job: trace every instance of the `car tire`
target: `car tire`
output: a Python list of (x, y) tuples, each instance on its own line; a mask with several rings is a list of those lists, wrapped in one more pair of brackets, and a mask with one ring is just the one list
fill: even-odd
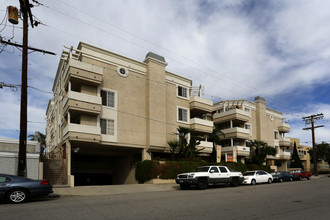
[(207, 189), (208, 184), (208, 180), (205, 178), (201, 178), (200, 180), (199, 178), (197, 185), (198, 189), (203, 190)]
[(282, 177), (281, 179), (280, 177), (279, 182), (282, 183), (283, 181)]
[(251, 185), (256, 185), (256, 180), (254, 179), (251, 180)]
[(272, 179), (270, 177), (267, 182), (269, 183), (267, 184), (271, 184), (272, 183)]
[(185, 190), (189, 189), (189, 185), (187, 184), (180, 184), (180, 188), (183, 190)]
[(22, 189), (16, 189), (12, 190), (7, 194), (7, 198), (8, 202), (16, 204), (14, 203), (21, 203), (25, 202), (28, 198), (28, 194), (26, 190)]
[(293, 180), (293, 178), (291, 176), (290, 179), (291, 183)]
[(308, 175), (307, 180), (311, 180), (311, 176), (309, 176)]
[(302, 180), (302, 176), (299, 176), (299, 180)]

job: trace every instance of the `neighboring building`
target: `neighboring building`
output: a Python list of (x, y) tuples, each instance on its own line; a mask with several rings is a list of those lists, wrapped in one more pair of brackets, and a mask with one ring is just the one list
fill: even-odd
[(212, 151), (212, 143), (207, 141), (207, 135), (213, 131), (213, 122), (206, 116), (212, 111), (213, 101), (199, 97), (190, 97), (190, 90), (192, 86), (192, 81), (188, 79), (166, 71), (167, 64), (165, 58), (153, 53), (147, 53), (145, 60), (141, 62), (80, 42), (77, 49), (62, 53), (53, 86), (54, 98), (50, 100), (47, 110), (46, 144), (48, 151), (48, 158), (57, 157), (62, 157), (68, 185), (102, 184), (118, 184), (135, 183), (133, 164), (137, 161), (163, 156), (169, 153), (168, 141), (177, 139), (176, 131), (179, 126), (191, 127), (195, 130), (194, 134), (204, 138), (199, 147), (204, 149), (201, 153), (209, 155)]
[[(304, 167), (304, 170), (309, 172), (310, 170), (311, 172), (311, 164), (310, 159), (311, 161), (310, 154), (308, 153), (311, 148), (312, 150), (312, 147), (304, 145), (303, 146), (300, 142), (300, 139), (296, 138), (290, 138), (290, 142), (291, 142), (289, 150), (290, 150), (291, 156), (292, 156), (293, 151), (294, 143), (296, 143), (297, 151), (300, 159)], [(288, 166), (289, 168), (289, 165)]]
[(290, 138), (285, 137), (285, 133), (290, 132), (290, 125), (284, 122), (283, 115), (282, 113), (266, 107), (266, 102), (264, 98), (255, 96), (254, 103), (246, 100), (228, 100), (215, 103), (213, 109), (213, 121), (221, 130), (223, 134), (220, 134), (222, 145), (221, 154), (233, 157), (236, 150), (237, 154), (237, 160), (244, 163), (246, 158), (250, 156), (250, 149), (248, 146), (249, 141), (257, 140), (265, 142), (272, 147), (276, 148), (277, 152), (276, 156), (267, 156), (266, 162), (273, 170), (287, 170), (287, 163), (290, 159), (290, 153), (286, 151), (290, 145)]
[[(0, 138), (0, 173), (10, 174), (13, 175), (17, 175), (18, 161), (19, 144), (19, 140), (13, 139), (8, 139)], [(40, 144), (36, 141), (27, 141), (26, 148), (26, 173), (28, 178), (37, 179), (42, 179), (42, 169), (39, 164), (39, 158)]]

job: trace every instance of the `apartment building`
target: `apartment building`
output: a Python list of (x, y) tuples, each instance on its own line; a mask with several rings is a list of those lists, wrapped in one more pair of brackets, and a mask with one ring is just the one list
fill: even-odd
[(290, 146), (290, 138), (284, 136), (290, 131), (290, 125), (284, 122), (283, 115), (282, 113), (266, 107), (266, 100), (259, 96), (254, 98), (254, 102), (243, 100), (225, 100), (214, 104), (213, 111), (213, 123), (218, 126), (221, 131), (220, 135), (222, 148), (221, 152), (222, 156), (226, 155), (236, 159), (244, 163), (246, 158), (250, 157), (250, 148), (248, 143), (253, 140), (257, 140), (265, 142), (272, 147), (276, 148), (277, 152), (276, 156), (267, 156), (266, 163), (271, 166), (272, 169), (282, 171), (287, 170), (287, 163), (290, 159), (290, 153), (286, 151)]
[(165, 58), (156, 54), (149, 52), (142, 62), (84, 43), (80, 42), (77, 48), (62, 52), (53, 86), (54, 97), (50, 100), (46, 113), (47, 117), (46, 142), (51, 152), (62, 152), (68, 185), (103, 184), (122, 184), (135, 183), (133, 164), (138, 161), (166, 155), (170, 149), (167, 142), (177, 139), (176, 131), (179, 126), (186, 126), (194, 129), (194, 134), (204, 138), (199, 147), (204, 150), (200, 152), (205, 155), (212, 153), (212, 143), (207, 141), (207, 135), (213, 131), (213, 122), (205, 116), (212, 111), (213, 101), (197, 96), (190, 96), (193, 81), (167, 71)]

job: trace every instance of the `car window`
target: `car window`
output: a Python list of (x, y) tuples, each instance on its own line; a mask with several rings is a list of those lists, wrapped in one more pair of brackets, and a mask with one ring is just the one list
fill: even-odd
[(266, 175), (266, 172), (262, 171), (258, 171), (258, 174), (261, 175)]
[(10, 182), (10, 178), (4, 177), (5, 176), (0, 176), (0, 183), (9, 182)]
[(215, 173), (219, 173), (219, 171), (217, 167), (211, 167), (210, 172), (211, 174), (211, 172)]
[(226, 168), (224, 167), (219, 167), (220, 171), (220, 172), (225, 173), (227, 173), (228, 172)]

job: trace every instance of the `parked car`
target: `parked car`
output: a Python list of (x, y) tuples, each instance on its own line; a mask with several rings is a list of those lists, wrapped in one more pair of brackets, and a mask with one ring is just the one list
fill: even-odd
[(204, 166), (196, 168), (194, 172), (178, 174), (176, 179), (176, 183), (179, 184), (181, 189), (186, 189), (193, 185), (197, 186), (200, 189), (206, 189), (209, 185), (228, 184), (232, 186), (237, 186), (243, 182), (243, 176), (241, 172), (236, 172), (228, 167), (224, 166)]
[(296, 180), (302, 180), (304, 178), (308, 179), (306, 180), (311, 180), (312, 174), (311, 172), (304, 172), (304, 170), (300, 169), (296, 169), (298, 170), (291, 170), (290, 172), (293, 176), (295, 181)]
[(243, 173), (244, 179), (243, 184), (249, 184), (254, 185), (258, 183), (267, 183), (271, 184), (273, 180), (273, 176), (265, 171), (261, 170), (258, 170), (254, 171), (248, 171)]
[(280, 171), (278, 172), (272, 173), (273, 178), (273, 182), (278, 182), (289, 181), (293, 181), (294, 178), (292, 174), (288, 172), (284, 171)]
[(6, 200), (11, 203), (21, 203), (26, 201), (31, 198), (34, 198), (40, 196), (45, 196), (53, 193), (53, 188), (49, 180), (35, 180), (27, 178), (11, 175), (4, 174), (0, 174), (0, 200)]

